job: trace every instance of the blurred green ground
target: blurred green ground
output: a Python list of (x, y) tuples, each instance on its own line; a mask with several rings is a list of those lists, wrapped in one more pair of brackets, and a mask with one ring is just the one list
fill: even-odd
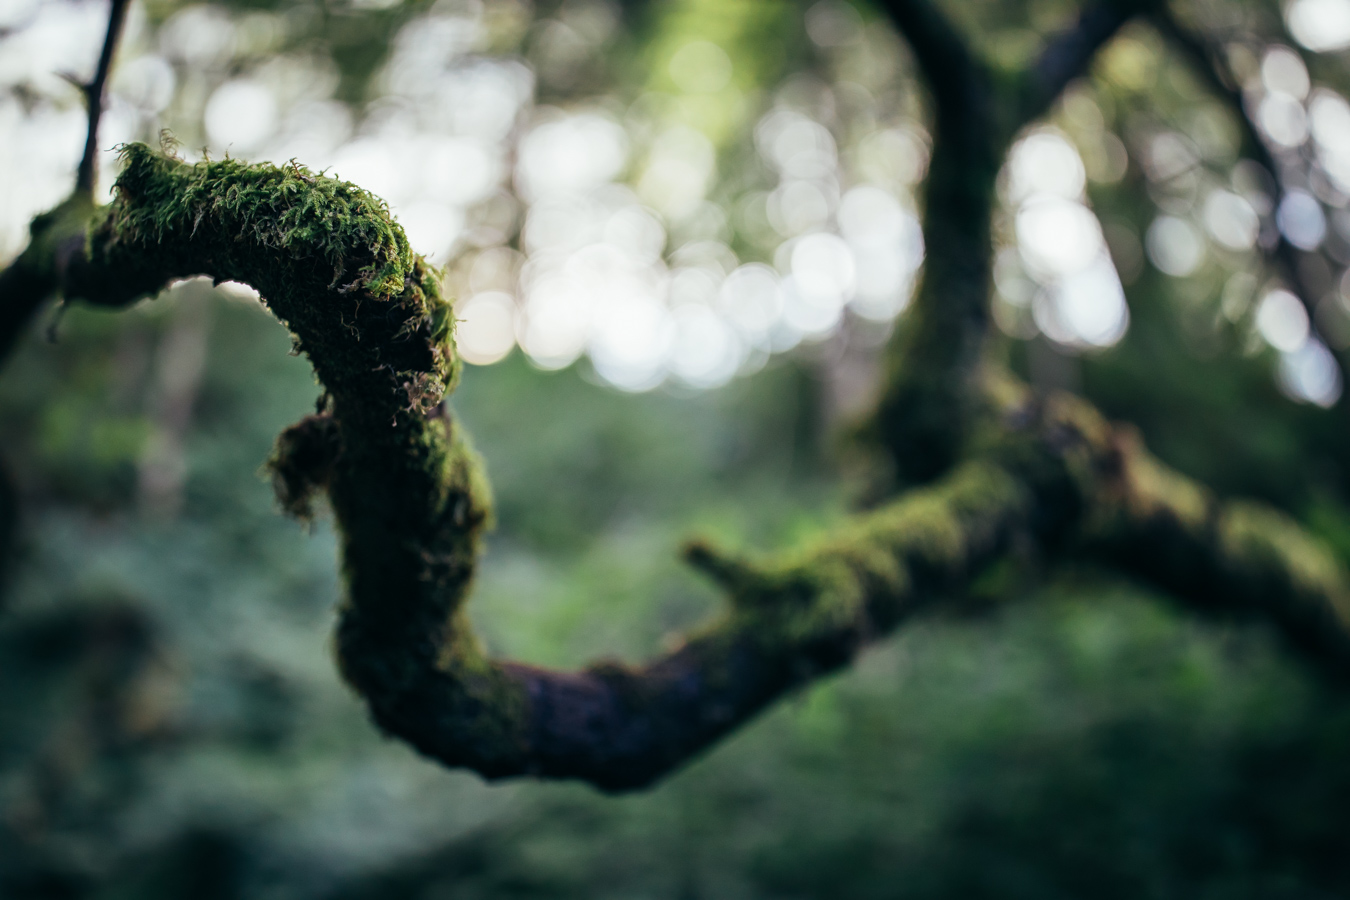
[[(72, 309), (54, 345), (35, 334), (0, 377), (0, 445), (23, 490), (25, 544), (0, 622), (0, 898), (681, 898), (1322, 898), (1349, 894), (1350, 711), (1257, 628), (1198, 622), (1103, 572), (1073, 571), (1042, 587), (1012, 588), (980, 616), (921, 622), (869, 652), (855, 668), (790, 699), (650, 792), (614, 798), (575, 784), (485, 784), (473, 774), (446, 771), (377, 736), (357, 699), (342, 686), (326, 648), (338, 586), (333, 534), (322, 518), (310, 531), (280, 516), (258, 470), (276, 432), (311, 408), (318, 388), (282, 329), (259, 308), (191, 283), (122, 317)], [(514, 356), (494, 368), (470, 368), (454, 402), (487, 460), (500, 514), (473, 609), (493, 649), (539, 663), (571, 665), (603, 653), (637, 659), (716, 607), (714, 591), (676, 561), (679, 540), (696, 532), (761, 549), (787, 545), (847, 514), (850, 487), (833, 477), (839, 442), (826, 433), (818, 365), (786, 359), (717, 393), (625, 395), (593, 385), (579, 372), (539, 373)], [(1147, 309), (1135, 308), (1135, 330), (1119, 352), (1083, 366), (1083, 384), (1114, 411), (1153, 410), (1144, 428), (1177, 463), (1307, 514), (1335, 539), (1346, 517), (1316, 449), (1345, 431), (1278, 398), (1248, 360), (1223, 364), (1159, 350)], [(1266, 451), (1209, 441), (1202, 424), (1222, 419), (1228, 395), (1239, 397)], [(1191, 409), (1152, 402), (1168, 378), (1201, 394)], [(192, 383), (194, 345), (206, 347), (200, 378)], [(1154, 350), (1175, 366), (1164, 373), (1147, 363)], [(190, 387), (191, 416), (173, 404)]]

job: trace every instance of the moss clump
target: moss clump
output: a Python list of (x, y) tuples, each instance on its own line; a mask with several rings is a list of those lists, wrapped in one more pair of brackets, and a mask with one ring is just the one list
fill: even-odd
[(252, 165), (233, 160), (188, 164), (136, 143), (122, 148), (123, 171), (115, 185), (115, 202), (95, 215), (84, 255), (67, 273), (63, 287), (66, 296), (99, 305), (121, 306), (160, 289), (170, 279), (202, 274), (251, 284), (295, 335), (338, 404), (350, 399), (371, 415), (386, 417), (402, 407), (420, 415), (434, 408), (453, 385), (459, 364), (454, 352), (450, 310), (435, 274), (413, 251), (383, 202), (354, 185), (320, 176), (300, 166)]
[(316, 495), (327, 489), (341, 448), (341, 436), (337, 421), (328, 415), (314, 415), (305, 418), (284, 430), (277, 439), (272, 453), (264, 467), (270, 475), (277, 499), (286, 513), (300, 520), (313, 519), (313, 503)]

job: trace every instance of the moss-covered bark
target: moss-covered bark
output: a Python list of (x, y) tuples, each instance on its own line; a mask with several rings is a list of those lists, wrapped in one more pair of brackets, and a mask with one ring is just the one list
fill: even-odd
[(991, 212), (999, 160), (1027, 117), (1042, 109), (1126, 17), (1117, 9), (1084, 18), (1025, 81), (1000, 87), (934, 7), (917, 0), (894, 0), (888, 7), (912, 44), (936, 101), (936, 140), (926, 196), (927, 266), (916, 304), (892, 349), (893, 366), (875, 428), (903, 483), (927, 482), (810, 546), (751, 562), (696, 544), (688, 556), (727, 590), (727, 610), (674, 651), (639, 668), (603, 662), (578, 672), (557, 672), (487, 657), (464, 612), (492, 505), (480, 462), (443, 402), (457, 376), (452, 313), (434, 273), (414, 254), (382, 202), (358, 188), (293, 167), (252, 166), (232, 160), (189, 165), (136, 144), (127, 148), (114, 204), (95, 211), (82, 193), (34, 223), (32, 246), (0, 279), (0, 326), (17, 328), (48, 295), (118, 308), (174, 279), (199, 274), (251, 284), (292, 332), (327, 390), (321, 409), (282, 434), (270, 463), (283, 507), (303, 517), (315, 492), (326, 491), (339, 524), (345, 592), (335, 644), (343, 676), (366, 698), (377, 724), (431, 757), (493, 777), (524, 775), (583, 779), (610, 791), (646, 786), (795, 687), (849, 663), (861, 649), (925, 609), (962, 595), (1012, 547), (1052, 560), (1087, 555), (1150, 579), (1196, 610), (1264, 617), (1334, 673), (1350, 665), (1350, 589), (1339, 563), (1295, 524), (1262, 507), (1220, 503), (1204, 489), (1153, 460), (1129, 432), (1113, 428), (1081, 400), (1034, 396), (986, 366)]

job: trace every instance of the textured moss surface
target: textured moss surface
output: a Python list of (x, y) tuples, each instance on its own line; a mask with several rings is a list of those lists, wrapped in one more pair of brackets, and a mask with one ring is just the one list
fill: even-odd
[[(251, 284), (290, 330), (326, 389), (316, 412), (282, 433), (269, 464), (284, 509), (308, 517), (315, 494), (326, 491), (339, 525), (345, 590), (336, 643), (342, 675), (366, 698), (377, 724), (432, 757), (494, 777), (528, 775), (581, 778), (612, 791), (644, 786), (720, 738), (794, 687), (849, 663), (863, 647), (940, 601), (962, 598), (1013, 551), (1050, 558), (1086, 553), (1141, 574), (1203, 611), (1264, 615), (1334, 669), (1343, 670), (1350, 655), (1346, 577), (1329, 553), (1291, 522), (1262, 507), (1217, 503), (1206, 490), (1152, 459), (1131, 432), (1112, 427), (1088, 404), (1067, 396), (1041, 397), (962, 358), (979, 356), (965, 337), (981, 334), (985, 269), (932, 266), (912, 326), (946, 350), (911, 354), (895, 382), (933, 409), (906, 420), (923, 454), (925, 415), (947, 431), (926, 475), (946, 474), (861, 516), (825, 539), (760, 560), (746, 560), (698, 543), (687, 555), (727, 590), (728, 609), (673, 651), (639, 668), (605, 661), (575, 673), (489, 659), (464, 611), (492, 507), (482, 464), (443, 402), (457, 376), (452, 314), (434, 273), (413, 252), (383, 203), (359, 189), (293, 166), (280, 168), (228, 160), (190, 165), (134, 144), (126, 149), (114, 204), (100, 210), (61, 208), (49, 220), (27, 275), (59, 286), (67, 297), (105, 306), (122, 306), (176, 278), (199, 274)], [(987, 212), (992, 178), (946, 184), (957, 168), (930, 183)], [(948, 405), (921, 383), (955, 368), (965, 399)], [(972, 246), (987, 239), (987, 221), (968, 208), (955, 214)], [(959, 288), (960, 302), (940, 313), (934, 292)], [(72, 223), (87, 223), (81, 241), (71, 242)]]

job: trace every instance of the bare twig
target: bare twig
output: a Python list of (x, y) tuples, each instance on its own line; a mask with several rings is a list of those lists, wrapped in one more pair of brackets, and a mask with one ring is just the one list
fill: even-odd
[(86, 100), (88, 119), (86, 143), (77, 173), (76, 190), (92, 194), (96, 182), (98, 146), (98, 130), (104, 106), (107, 82), (118, 42), (125, 23), (129, 0), (111, 0), (107, 30), (94, 78), (90, 83), (80, 86)]

